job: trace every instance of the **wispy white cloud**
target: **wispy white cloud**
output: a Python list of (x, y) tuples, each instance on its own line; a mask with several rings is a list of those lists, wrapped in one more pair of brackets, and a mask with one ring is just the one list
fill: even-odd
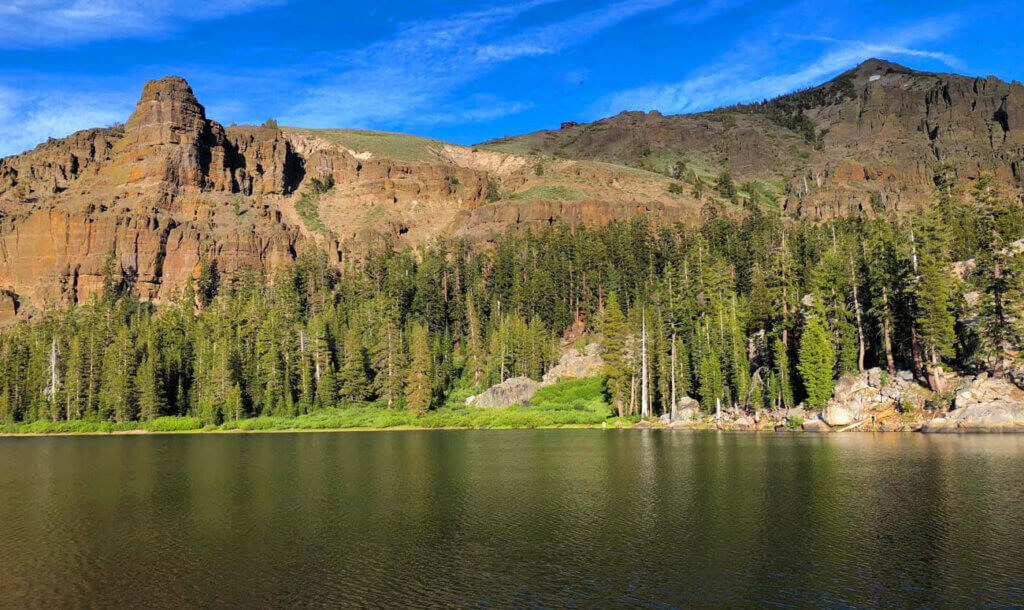
[(503, 64), (520, 59), (554, 54), (581, 43), (631, 18), (672, 5), (679, 0), (618, 0), (596, 9), (575, 14), (563, 19), (522, 28), (515, 27), (519, 18), (542, 6), (556, 4), (562, 0), (533, 0), (444, 18), (402, 24), (393, 38), (376, 44), (362, 52), (344, 59), (336, 66), (326, 65), (328, 73), (305, 92), (305, 99), (283, 115), (282, 120), (291, 124), (330, 126), (365, 126), (399, 120), (408, 124), (427, 124), (489, 120), (524, 110), (528, 105), (522, 102), (486, 98), (477, 106), (461, 104), (459, 112), (435, 112), (433, 108), (453, 105), (460, 87), (477, 79)]
[(0, 10), (0, 48), (33, 48), (51, 46), (63, 46), (92, 41), (130, 38), (167, 32), (184, 23), (220, 18), (243, 13), (273, 5), (283, 4), (286, 0), (3, 0)]
[(532, 102), (504, 101), (488, 95), (475, 95), (469, 97), (464, 103), (443, 107), (437, 112), (430, 112), (418, 115), (410, 120), (409, 124), (424, 125), (451, 124), (460, 124), (489, 121), (522, 112), (533, 107)]
[(130, 111), (123, 96), (107, 94), (50, 93), (43, 95), (34, 95), (24, 91), (0, 87), (0, 125), (6, 126), (0, 132), (0, 157), (18, 153), (29, 149), (51, 137), (62, 137), (79, 130), (100, 126), (107, 126), (125, 119)]
[[(247, 115), (255, 108), (270, 109), (281, 123), (314, 127), (362, 127), (379, 128), (414, 127), (485, 122), (526, 111), (533, 103), (474, 90), (467, 86), (508, 62), (557, 53), (582, 43), (627, 20), (672, 5), (682, 0), (608, 0), (602, 7), (573, 12), (564, 0), (523, 0), (432, 19), (400, 23), (391, 37), (349, 54), (328, 53), (248, 70), (224, 69), (214, 64), (147, 68), (146, 79), (179, 72), (190, 79), (211, 118), (228, 122), (266, 119)], [(0, 36), (19, 27), (32, 32), (5, 41), (16, 44), (50, 28), (54, 40), (92, 40), (112, 36), (113, 22), (121, 32), (116, 35), (146, 35), (187, 21), (222, 16), (275, 3), (281, 0), (217, 0), (167, 4), (154, 0), (137, 3), (126, 0), (12, 0), (0, 7)], [(124, 74), (118, 80), (130, 89), (112, 94), (110, 81), (75, 82), (75, 96), (47, 81), (14, 86), (0, 92), (0, 156), (20, 152), (50, 137), (63, 137), (76, 130), (126, 120), (140, 84)], [(282, 107), (279, 91), (288, 89), (288, 99), (301, 101)]]
[[(868, 39), (860, 40), (817, 35), (778, 34), (778, 23), (768, 23), (763, 31), (752, 34), (747, 41), (740, 42), (718, 60), (693, 71), (682, 81), (637, 87), (612, 94), (599, 101), (591, 110), (594, 119), (624, 110), (657, 110), (669, 113), (682, 113), (706, 110), (727, 105), (775, 97), (805, 87), (814, 85), (871, 57), (897, 58), (902, 57), (916, 57), (936, 60), (958, 70), (962, 65), (957, 58), (947, 53), (922, 49), (914, 46), (944, 38), (956, 28), (956, 20), (948, 17), (923, 21), (915, 25), (875, 35)], [(805, 49), (796, 68), (779, 59), (779, 53), (801, 43), (819, 45), (816, 57), (814, 49)]]
[(633, 17), (675, 4), (679, 0), (636, 0), (616, 3), (576, 15), (562, 21), (533, 28), (511, 36), (503, 40), (482, 44), (475, 48), (475, 59), (483, 63), (508, 61), (525, 57), (554, 54), (572, 45), (578, 44), (605, 30)]
[(695, 3), (682, 9), (670, 17), (671, 22), (690, 25), (695, 25), (704, 23), (749, 3), (751, 0), (707, 0), (709, 1)]

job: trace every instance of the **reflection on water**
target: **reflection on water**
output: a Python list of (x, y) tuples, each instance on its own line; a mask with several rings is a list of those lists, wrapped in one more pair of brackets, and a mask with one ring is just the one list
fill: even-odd
[(513, 431), (28, 438), (0, 438), (0, 600), (9, 605), (354, 605), (531, 605), (842, 604), (867, 605), (1024, 604), (1024, 435), (769, 435), (647, 431)]

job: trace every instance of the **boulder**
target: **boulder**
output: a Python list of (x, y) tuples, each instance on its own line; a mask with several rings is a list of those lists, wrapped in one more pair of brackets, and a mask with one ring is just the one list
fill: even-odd
[(700, 413), (700, 405), (696, 400), (688, 396), (683, 396), (677, 403), (674, 416), (671, 420), (672, 422), (691, 421), (697, 418)]
[(802, 429), (806, 432), (829, 432), (831, 429), (829, 425), (819, 417), (816, 416), (803, 422)]
[(945, 417), (939, 417), (930, 420), (925, 423), (922, 428), (922, 431), (926, 433), (951, 432), (957, 431), (958, 427), (958, 423)]
[(882, 387), (884, 378), (883, 371), (879, 368), (875, 367), (867, 370), (865, 373), (867, 383), (870, 387), (877, 388)]
[(885, 401), (897, 401), (900, 395), (900, 390), (895, 385), (883, 388), (879, 394), (879, 397)]
[(476, 397), (473, 405), (480, 408), (505, 408), (515, 405), (529, 406), (529, 400), (541, 385), (528, 377), (523, 376), (508, 379), (501, 383), (493, 386)]
[(862, 404), (856, 400), (850, 400), (843, 402), (831, 401), (821, 413), (821, 419), (830, 426), (845, 426), (861, 419), (864, 415), (865, 410)]
[(954, 408), (959, 409), (989, 402), (1007, 402), (1019, 404), (1024, 403), (1024, 391), (1005, 378), (990, 377), (984, 373), (968, 381), (957, 390), (954, 400)]
[(835, 385), (833, 393), (833, 400), (839, 402), (844, 402), (854, 400), (860, 400), (875, 396), (878, 392), (877, 387), (870, 384), (869, 377), (867, 373), (860, 375), (844, 375)]
[(898, 408), (904, 411), (920, 411), (934, 395), (931, 390), (915, 382), (910, 372), (901, 372), (891, 378), (882, 369), (874, 368), (857, 375), (848, 375), (841, 378), (835, 385), (833, 396), (821, 414), (821, 419), (831, 427), (840, 427), (850, 425), (874, 414)]
[(734, 418), (729, 427), (734, 430), (752, 430), (757, 428), (757, 422), (750, 415), (741, 415)]
[(561, 357), (557, 364), (547, 371), (543, 378), (542, 385), (549, 385), (563, 379), (594, 377), (603, 374), (605, 364), (600, 354), (600, 344), (592, 343), (586, 346), (582, 352), (574, 348), (569, 348)]

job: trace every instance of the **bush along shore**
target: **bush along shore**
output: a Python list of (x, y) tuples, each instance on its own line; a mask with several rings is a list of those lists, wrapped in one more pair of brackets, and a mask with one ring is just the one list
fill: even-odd
[(802, 405), (789, 409), (747, 411), (733, 406), (713, 413), (702, 410), (698, 402), (686, 397), (671, 411), (656, 418), (618, 417), (607, 400), (605, 377), (564, 378), (545, 384), (526, 384), (514, 379), (490, 388), (492, 407), (477, 407), (483, 397), (454, 394), (450, 403), (421, 416), (380, 403), (356, 404), (293, 417), (264, 416), (228, 421), (218, 425), (190, 416), (162, 416), (155, 419), (122, 423), (84, 420), (62, 421), (41, 420), (0, 426), (0, 434), (17, 435), (310, 431), (323, 430), (605, 428), (804, 432), (1024, 432), (1024, 392), (1007, 380), (982, 375), (959, 379), (952, 410), (944, 410), (933, 391), (915, 382), (908, 371), (890, 379), (881, 369), (871, 369), (863, 375), (843, 377), (836, 386), (835, 394), (824, 410), (810, 411)]
[[(961, 185), (953, 172), (938, 172), (934, 205), (892, 214), (854, 213), (825, 221), (791, 217), (753, 186), (743, 209), (715, 199), (705, 202), (700, 226), (666, 225), (642, 216), (625, 223), (573, 228), (556, 223), (538, 232), (507, 233), (486, 249), (460, 241), (440, 241), (412, 250), (384, 240), (342, 257), (340, 266), (310, 242), (300, 247), (295, 260), (272, 271), (221, 270), (214, 251), (202, 253), (194, 280), (183, 285), (178, 299), (158, 306), (140, 299), (135, 270), (110, 251), (99, 291), (85, 304), (34, 310), (27, 306), (0, 334), (0, 425), (7, 431), (153, 430), (164, 428), (530, 427), (568, 425), (690, 425), (803, 429), (1008, 429), (1019, 425), (1024, 337), (1024, 203), (985, 175)], [(586, 396), (544, 400), (563, 379), (601, 377)]]
[(77, 420), (71, 421), (38, 420), (28, 423), (17, 423), (0, 426), (0, 433), (9, 434), (141, 433), (150, 432), (240, 432), (409, 428), (436, 429), (499, 429), (615, 426), (628, 427), (639, 419), (614, 417), (605, 397), (602, 377), (584, 379), (569, 379), (553, 384), (534, 395), (528, 406), (514, 405), (502, 408), (488, 409), (467, 405), (464, 394), (453, 395), (450, 403), (421, 416), (401, 408), (389, 408), (382, 402), (351, 405), (327, 409), (300, 416), (263, 416), (227, 421), (218, 425), (206, 423), (202, 418), (183, 416), (163, 416), (151, 420), (123, 422)]

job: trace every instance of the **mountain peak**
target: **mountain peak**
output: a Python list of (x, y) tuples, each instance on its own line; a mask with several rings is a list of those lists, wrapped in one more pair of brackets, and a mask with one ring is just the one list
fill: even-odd
[(871, 58), (861, 63), (853, 70), (859, 74), (874, 73), (882, 73), (888, 71), (896, 71), (907, 72), (911, 71), (910, 69), (898, 64), (879, 58)]
[(160, 79), (148, 81), (145, 85), (136, 108), (125, 126), (126, 135), (134, 140), (136, 144), (147, 146), (167, 144), (179, 144), (196, 140), (205, 128), (206, 120), (204, 107), (199, 103), (186, 80), (177, 76), (168, 76)]

